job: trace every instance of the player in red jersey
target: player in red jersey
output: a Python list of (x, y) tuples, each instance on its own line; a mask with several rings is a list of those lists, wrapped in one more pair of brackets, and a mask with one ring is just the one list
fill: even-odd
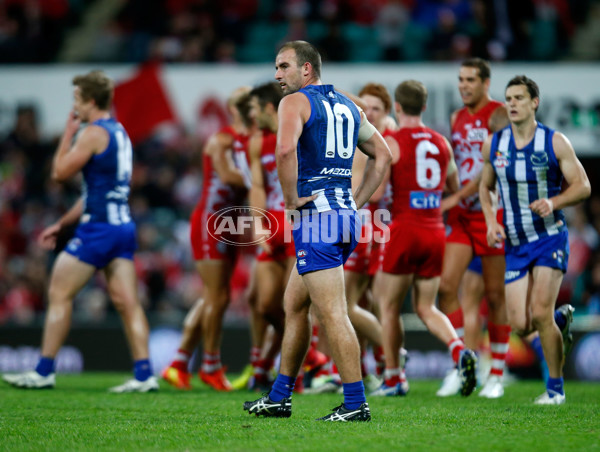
[(458, 178), (451, 148), (445, 137), (422, 124), (421, 113), (425, 110), (427, 95), (426, 87), (418, 81), (408, 79), (397, 86), (395, 93), (395, 106), (400, 129), (391, 135), (397, 141), (400, 152), (393, 156), (391, 179), (393, 194), (389, 241), (383, 244), (380, 270), (375, 277), (374, 295), (381, 308), (386, 366), (383, 385), (371, 395), (391, 396), (396, 395), (405, 395), (408, 390), (406, 378), (399, 362), (399, 354), (403, 339), (400, 312), (401, 305), (411, 287), (414, 291), (413, 303), (415, 311), (431, 333), (448, 345), (452, 357), (459, 369), (461, 377), (461, 393), (469, 396), (476, 384), (476, 357), (473, 351), (466, 349), (446, 316), (436, 308), (435, 303), (441, 275), (445, 244), (445, 231), (441, 208), (442, 192), (446, 184), (451, 192), (458, 189)]
[[(481, 256), (485, 295), (489, 307), (488, 326), (492, 356), (492, 368), (488, 380), (478, 395), (490, 398), (502, 397), (503, 393), (502, 378), (510, 333), (506, 311), (504, 289), (504, 275), (505, 267), (503, 247), (491, 247), (487, 245), (486, 235), (487, 229), (478, 196), (478, 186), (483, 165), (481, 148), (488, 135), (506, 126), (508, 122), (506, 110), (502, 103), (492, 100), (489, 94), (490, 78), (490, 66), (488, 62), (479, 58), (464, 60), (459, 71), (459, 90), (464, 107), (453, 113), (451, 118), (452, 142), (458, 168), (461, 188), (457, 193), (445, 199), (443, 209), (449, 209), (447, 222), (449, 232), (447, 237), (442, 276), (440, 285), (439, 302), (440, 309), (449, 317), (455, 329), (463, 336), (464, 319), (458, 296), (459, 284), (473, 256)], [(447, 376), (438, 392), (437, 396), (448, 396), (456, 394), (460, 388), (457, 370), (453, 369)], [(502, 214), (499, 210), (499, 222)], [(468, 315), (469, 319), (476, 317)]]
[[(283, 295), (288, 278), (295, 261), (295, 251), (291, 236), (291, 228), (285, 217), (284, 199), (278, 177), (275, 156), (278, 123), (277, 110), (279, 103), (283, 97), (283, 93), (279, 85), (274, 82), (258, 86), (250, 92), (251, 115), (256, 122), (258, 129), (250, 138), (249, 149), (252, 182), (249, 198), (253, 212), (260, 216), (263, 221), (262, 228), (265, 234), (264, 240), (259, 243), (256, 268), (257, 300), (257, 310), (269, 324), (275, 328), (277, 339), (280, 343), (284, 326)], [(274, 359), (273, 352), (277, 348), (269, 347), (255, 364), (254, 369), (255, 387), (271, 387), (267, 375), (273, 364)]]
[(248, 136), (250, 124), (245, 121), (235, 103), (251, 89), (244, 86), (234, 91), (228, 100), (228, 108), (232, 118), (231, 125), (223, 128), (209, 139), (204, 149), (203, 162), (203, 188), (201, 198), (191, 217), (191, 243), (197, 269), (203, 282), (203, 296), (190, 311), (184, 321), (184, 329), (180, 346), (173, 361), (162, 373), (163, 378), (173, 386), (183, 389), (190, 389), (188, 366), (189, 360), (201, 339), (203, 343), (203, 356), (202, 365), (199, 375), (202, 381), (219, 391), (231, 391), (231, 385), (227, 379), (220, 358), (220, 346), (223, 315), (230, 301), (230, 289), (229, 284), (236, 260), (236, 247), (221, 240), (234, 241), (235, 237), (224, 237), (219, 233), (218, 222), (213, 214), (226, 207), (241, 205), (249, 186), (249, 169), (247, 159)]

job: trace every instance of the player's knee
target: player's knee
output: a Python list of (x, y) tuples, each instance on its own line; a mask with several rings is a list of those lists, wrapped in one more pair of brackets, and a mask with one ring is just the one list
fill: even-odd
[(458, 288), (456, 284), (445, 278), (440, 280), (440, 285), (438, 291), (439, 302), (441, 306), (448, 298), (449, 298), (457, 294)]

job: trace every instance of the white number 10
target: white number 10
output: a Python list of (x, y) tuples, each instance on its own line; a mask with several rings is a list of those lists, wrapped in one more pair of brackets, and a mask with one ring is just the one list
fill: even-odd
[[(347, 159), (352, 157), (354, 151), (353, 146), (354, 126), (355, 128), (354, 118), (349, 107), (343, 104), (339, 103), (334, 104), (333, 110), (328, 102), (322, 100), (325, 109), (327, 117), (326, 151), (325, 154), (327, 158), (334, 158), (337, 150), (337, 154), (343, 159)], [(343, 116), (347, 118), (347, 140), (344, 144)]]

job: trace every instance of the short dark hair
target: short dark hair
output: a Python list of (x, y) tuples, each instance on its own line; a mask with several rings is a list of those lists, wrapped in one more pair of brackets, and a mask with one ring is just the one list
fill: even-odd
[(295, 51), (296, 55), (297, 65), (301, 66), (307, 62), (311, 64), (314, 73), (317, 78), (321, 78), (321, 56), (317, 49), (311, 44), (305, 41), (298, 40), (294, 41), (289, 41), (282, 45), (278, 52), (278, 54), (285, 50), (292, 49)]
[(243, 93), (236, 97), (233, 103), (233, 107), (237, 109), (239, 113), (244, 126), (250, 128), (253, 124), (253, 119), (250, 115), (251, 106), (250, 102), (251, 98), (250, 91)]
[(280, 86), (277, 82), (270, 82), (258, 86), (252, 89), (250, 93), (249, 92), (250, 97), (256, 96), (261, 107), (261, 109), (265, 107), (267, 103), (272, 103), (276, 110), (277, 110), (280, 102), (283, 97), (283, 92)]
[(507, 85), (505, 90), (512, 86), (524, 85), (527, 89), (530, 95), (531, 99), (538, 98), (539, 100), (539, 88), (536, 82), (524, 75), (517, 75), (510, 80)]
[(478, 57), (475, 57), (464, 60), (460, 66), (467, 67), (472, 67), (478, 69), (478, 74), (482, 81), (484, 81), (491, 78), (491, 69), (490, 64), (488, 61)]
[(75, 86), (79, 87), (81, 96), (84, 101), (94, 100), (97, 107), (101, 110), (107, 110), (110, 108), (112, 101), (114, 89), (114, 83), (103, 71), (96, 70), (84, 75), (78, 75), (73, 78), (72, 83)]
[(400, 105), (403, 111), (408, 115), (415, 116), (420, 115), (423, 109), (426, 104), (428, 95), (426, 87), (421, 82), (414, 80), (406, 80), (398, 85), (395, 91), (395, 99)]
[(358, 95), (360, 98), (364, 95), (369, 95), (380, 98), (384, 106), (385, 111), (390, 112), (392, 104), (391, 98), (387, 90), (384, 85), (377, 83), (368, 83), (361, 89)]

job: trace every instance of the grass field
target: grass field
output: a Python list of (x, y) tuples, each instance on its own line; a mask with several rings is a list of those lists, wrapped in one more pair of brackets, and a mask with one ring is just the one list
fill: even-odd
[(478, 451), (583, 451), (600, 450), (600, 384), (567, 382), (567, 403), (562, 406), (533, 406), (532, 399), (543, 391), (543, 383), (536, 381), (519, 382), (507, 388), (503, 399), (489, 400), (477, 397), (440, 399), (434, 395), (439, 381), (412, 381), (410, 395), (402, 398), (369, 398), (373, 421), (368, 423), (339, 424), (316, 422), (315, 418), (324, 415), (341, 402), (342, 395), (294, 395), (292, 419), (269, 419), (252, 417), (242, 410), (243, 401), (258, 398), (257, 394), (249, 392), (217, 393), (197, 384), (191, 392), (178, 391), (161, 382), (161, 392), (148, 394), (107, 394), (106, 388), (121, 383), (129, 376), (124, 374), (87, 373), (79, 376), (59, 376), (56, 389), (33, 391), (15, 389), (0, 383), (0, 451), (97, 450), (161, 450), (222, 450), (235, 451), (258, 450), (302, 450), (311, 451), (350, 450), (373, 451), (377, 450)]

